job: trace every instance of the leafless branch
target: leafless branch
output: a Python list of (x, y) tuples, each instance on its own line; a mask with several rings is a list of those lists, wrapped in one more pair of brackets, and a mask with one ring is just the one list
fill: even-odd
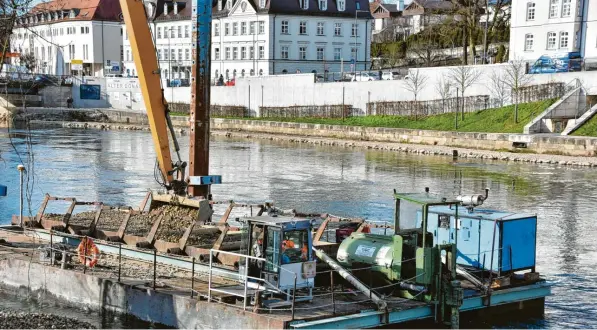
[(508, 87), (505, 81), (504, 75), (501, 70), (493, 70), (489, 76), (489, 82), (488, 87), (493, 95), (499, 102), (499, 106), (504, 106), (509, 96), (508, 93)]
[(480, 71), (471, 66), (458, 66), (450, 69), (447, 76), (453, 85), (460, 89), (463, 97), (467, 89), (474, 84), (480, 79), (481, 75)]

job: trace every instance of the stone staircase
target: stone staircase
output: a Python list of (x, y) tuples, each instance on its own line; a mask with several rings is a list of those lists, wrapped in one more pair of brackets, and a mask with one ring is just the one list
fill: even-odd
[(570, 134), (580, 127), (597, 113), (597, 104), (595, 104), (580, 117), (573, 122), (571, 120), (564, 131), (562, 131), (561, 135), (565, 136)]

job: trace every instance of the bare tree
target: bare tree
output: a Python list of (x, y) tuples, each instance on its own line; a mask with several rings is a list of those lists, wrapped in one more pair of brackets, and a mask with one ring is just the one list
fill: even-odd
[(24, 53), (26, 54), (21, 54), (19, 59), (20, 65), (26, 68), (28, 72), (33, 72), (36, 66), (37, 61), (35, 57), (32, 53)]
[(442, 107), (445, 112), (445, 101), (450, 98), (451, 94), (452, 83), (447, 79), (442, 76), (438, 80), (435, 87), (436, 91), (440, 96), (442, 100)]
[(421, 73), (419, 69), (415, 69), (410, 72), (413, 73), (406, 76), (405, 81), (406, 85), (405, 87), (407, 90), (413, 93), (414, 97), (415, 104), (417, 108), (415, 111), (415, 120), (417, 120), (418, 106), (417, 98), (420, 93), (425, 87), (426, 81), (427, 83), (428, 78), (425, 74)]
[(526, 74), (526, 63), (521, 60), (514, 60), (509, 62), (504, 71), (504, 82), (511, 92), (513, 97), (514, 108), (515, 116), (515, 122), (518, 123), (518, 110), (519, 98), (521, 90), (525, 87), (529, 85), (532, 80), (532, 76)]
[[(486, 6), (485, 11), (485, 19), (486, 21), (484, 26), (485, 30), (485, 34), (483, 42), (483, 54), (486, 55), (488, 50), (488, 46), (491, 40), (495, 37), (498, 32), (498, 26), (508, 26), (510, 21), (510, 10), (506, 10), (506, 6), (511, 6), (510, 4), (511, 0), (495, 0), (491, 6), (493, 7), (493, 16), (490, 20), (489, 8), (490, 7)], [(483, 58), (483, 63), (487, 63), (487, 59)], [(486, 0), (486, 5), (490, 2)]]
[[(463, 98), (463, 109), (464, 107), (464, 97), (467, 89), (477, 82), (481, 76), (481, 72), (471, 66), (458, 66), (450, 69), (447, 77), (452, 83), (455, 87), (459, 89)], [(461, 119), (464, 119), (464, 109), (461, 114)]]
[(488, 87), (495, 99), (499, 100), (499, 107), (503, 107), (505, 103), (508, 98), (508, 87), (505, 81), (504, 74), (501, 70), (493, 70), (489, 76), (489, 82)]

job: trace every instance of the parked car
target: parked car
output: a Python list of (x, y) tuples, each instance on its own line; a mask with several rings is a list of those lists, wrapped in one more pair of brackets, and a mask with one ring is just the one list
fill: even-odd
[(352, 81), (370, 81), (379, 80), (379, 79), (376, 73), (358, 72), (355, 77), (353, 77)]
[(391, 72), (383, 72), (382, 75), (381, 80), (394, 80), (394, 74)]
[(48, 85), (60, 85), (60, 81), (55, 77), (49, 76), (50, 75), (41, 74), (43, 75), (38, 75), (34, 77), (34, 83), (41, 85), (47, 86)]

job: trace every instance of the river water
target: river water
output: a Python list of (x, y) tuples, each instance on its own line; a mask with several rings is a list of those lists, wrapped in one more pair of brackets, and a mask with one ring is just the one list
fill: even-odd
[[(339, 215), (363, 217), (374, 220), (388, 220), (392, 218), (392, 191), (419, 192), (428, 187), (434, 192), (449, 196), (465, 193), (481, 193), (485, 187), (491, 188), (490, 196), (484, 207), (539, 214), (537, 270), (554, 284), (553, 296), (547, 298), (545, 317), (499, 326), (553, 328), (597, 328), (597, 241), (595, 234), (595, 214), (597, 210), (597, 170), (586, 168), (570, 168), (557, 165), (523, 164), (468, 159), (453, 161), (451, 157), (423, 156), (383, 151), (361, 150), (271, 142), (212, 138), (210, 172), (223, 176), (223, 184), (213, 186), (212, 191), (215, 199), (242, 202), (274, 201), (280, 208), (293, 208), (307, 212), (327, 212)], [(12, 131), (0, 130), (0, 183), (9, 186), (9, 197), (0, 198), (0, 224), (9, 222), (10, 216), (18, 213), (18, 173), (15, 166), (21, 161), (29, 166), (29, 186), (25, 214), (35, 214), (45, 193), (88, 201), (102, 201), (109, 204), (138, 205), (148, 188), (159, 188), (154, 179), (155, 154), (149, 132), (43, 129), (30, 132)], [(181, 140), (182, 155), (187, 155), (189, 137), (183, 136)], [(31, 141), (34, 159), (27, 157), (27, 138)]]

